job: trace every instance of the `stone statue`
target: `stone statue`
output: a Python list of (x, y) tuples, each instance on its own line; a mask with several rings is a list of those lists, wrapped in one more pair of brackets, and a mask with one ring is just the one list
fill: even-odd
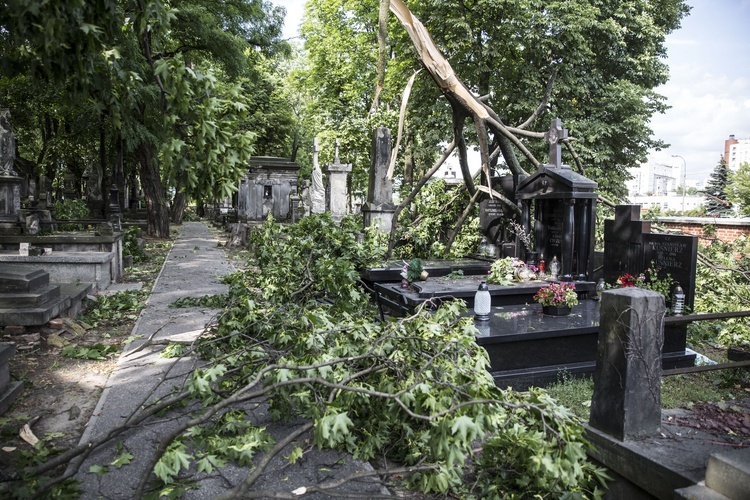
[(19, 176), (14, 170), (14, 166), (16, 154), (16, 145), (12, 127), (10, 123), (10, 109), (0, 109), (0, 176), (13, 177)]
[(313, 162), (311, 194), (311, 209), (312, 213), (319, 214), (325, 212), (325, 187), (323, 183), (323, 175), (318, 163), (318, 145), (317, 138), (315, 138), (313, 148)]

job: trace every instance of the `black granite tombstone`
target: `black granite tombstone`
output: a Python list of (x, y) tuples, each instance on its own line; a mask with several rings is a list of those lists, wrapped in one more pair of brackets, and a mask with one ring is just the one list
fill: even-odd
[[(666, 278), (668, 274), (674, 284), (679, 283), (685, 294), (685, 306), (692, 311), (695, 295), (696, 272), (698, 249), (698, 236), (676, 235), (649, 233), (643, 235), (644, 267), (648, 267), (653, 263), (659, 274), (659, 278)], [(671, 297), (667, 297), (668, 302)]]
[[(480, 230), (486, 237), (488, 242), (497, 245), (502, 243), (508, 241), (510, 235), (507, 227), (508, 221), (512, 219), (514, 213), (513, 209), (504, 202), (496, 198), (487, 198), (479, 203)], [(493, 177), (492, 181), (493, 189), (500, 191), (509, 200), (514, 201), (515, 197), (513, 177), (509, 175), (501, 177)], [(501, 257), (506, 255), (498, 255)]]
[(644, 270), (644, 258), (643, 235), (650, 232), (650, 222), (640, 220), (640, 205), (618, 205), (615, 209), (615, 220), (604, 220), (604, 228), (605, 254), (603, 276), (606, 282), (614, 283), (618, 277), (626, 273), (636, 275)]
[(561, 164), (561, 155), (560, 139), (567, 136), (567, 131), (560, 128), (560, 119), (555, 119), (546, 135), (550, 144), (550, 161), (555, 163), (541, 165), (534, 174), (520, 182), (515, 195), (520, 203), (522, 215), (522, 225), (527, 230), (531, 230), (531, 215), (533, 210), (534, 251), (549, 261), (556, 255), (561, 264), (561, 280), (593, 280), (595, 217), (597, 194), (595, 190), (597, 183), (573, 171), (567, 166)]

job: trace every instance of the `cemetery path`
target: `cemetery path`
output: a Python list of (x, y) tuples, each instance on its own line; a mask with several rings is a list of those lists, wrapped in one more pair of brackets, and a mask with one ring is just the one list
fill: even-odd
[[(125, 348), (80, 441), (85, 443), (122, 424), (149, 400), (167, 394), (184, 383), (185, 377), (200, 361), (189, 358), (172, 359), (159, 356), (165, 345), (156, 341), (189, 341), (196, 338), (218, 311), (204, 307), (170, 308), (170, 304), (183, 297), (198, 297), (226, 292), (226, 287), (218, 278), (234, 270), (216, 237), (203, 222), (185, 222), (168, 256), (146, 306), (134, 327), (133, 334), (142, 337)], [(166, 416), (154, 417), (120, 435), (117, 439), (91, 453), (79, 467), (75, 477), (80, 483), (84, 498), (132, 499), (140, 478), (144, 473), (159, 441), (188, 419), (193, 408), (171, 410)], [(283, 453), (257, 486), (265, 490), (282, 490), (287, 492), (304, 485), (315, 484), (324, 476), (342, 477), (371, 466), (338, 452), (313, 450), (299, 463), (291, 467), (282, 457), (289, 453)], [(187, 492), (183, 498), (213, 498), (245, 479), (251, 469), (230, 465), (209, 475), (201, 474), (196, 489)], [(265, 410), (256, 406), (243, 408), (259, 425), (266, 426), (278, 440), (288, 435), (290, 427), (272, 422)], [(359, 483), (353, 485), (353, 491), (380, 493), (379, 482)], [(134, 456), (128, 465), (117, 467), (112, 465), (125, 452)], [(290, 444), (290, 450), (309, 436), (304, 436)], [(100, 474), (90, 472), (93, 465), (99, 467)]]

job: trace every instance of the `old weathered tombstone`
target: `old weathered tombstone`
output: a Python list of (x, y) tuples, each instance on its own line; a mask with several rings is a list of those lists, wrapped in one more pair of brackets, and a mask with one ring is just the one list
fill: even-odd
[[(550, 163), (541, 165), (535, 173), (519, 182), (516, 192), (516, 196), (520, 202), (522, 228), (534, 233), (534, 247), (532, 251), (543, 256), (548, 261), (556, 257), (560, 261), (562, 281), (583, 280), (593, 280), (595, 220), (597, 196), (596, 189), (597, 183), (573, 171), (561, 162), (561, 140), (567, 137), (567, 130), (561, 128), (560, 119), (555, 119), (545, 136), (550, 144)], [(532, 203), (535, 220), (531, 223)]]
[(246, 178), (241, 179), (237, 194), (237, 201), (238, 223), (246, 223), (248, 220), (248, 204), (250, 196), (249, 191), (248, 179)]
[(42, 210), (50, 208), (51, 192), (52, 183), (50, 179), (46, 175), (42, 174), (39, 178), (38, 191), (38, 208), (42, 209)]
[(390, 138), (390, 130), (384, 127), (378, 127), (373, 134), (371, 153), (371, 161), (367, 199), (366, 203), (361, 208), (365, 228), (374, 225), (384, 232), (390, 233), (396, 207), (393, 203), (392, 198), (393, 193), (392, 182), (387, 176), (391, 153)]
[(339, 155), (339, 143), (337, 139), (335, 142), (335, 155), (333, 163), (326, 165), (327, 183), (326, 196), (328, 208), (332, 219), (339, 222), (347, 213), (347, 179), (348, 173), (352, 171), (352, 164), (340, 164)]
[(20, 234), (19, 217), (18, 213), (20, 209), (22, 179), (15, 170), (14, 166), (16, 155), (16, 146), (14, 134), (10, 119), (10, 111), (6, 109), (0, 109), (0, 235), (11, 235)]
[(95, 217), (104, 217), (104, 199), (102, 187), (102, 166), (97, 162), (91, 162), (87, 168), (86, 172), (87, 176), (86, 191), (86, 204), (90, 213)]
[(79, 199), (80, 195), (76, 187), (76, 177), (74, 173), (66, 170), (63, 175), (63, 196), (65, 200), (72, 199)]
[(663, 339), (661, 328), (666, 309), (663, 296), (658, 293), (634, 287), (629, 287), (603, 292), (601, 302), (599, 343), (589, 424), (593, 427), (621, 440), (631, 440), (650, 436), (658, 432), (661, 420), (661, 400), (660, 395), (662, 364), (661, 354)]
[(30, 214), (25, 217), (25, 234), (32, 236), (34, 236), (38, 234), (40, 230), (40, 220), (39, 215), (35, 214)]
[(309, 215), (311, 212), (312, 201), (311, 196), (311, 181), (306, 179), (301, 180), (300, 203), (300, 211), (302, 217)]
[(323, 174), (318, 162), (318, 155), (319, 151), (317, 138), (314, 138), (313, 145), (313, 167), (311, 179), (311, 188), (310, 192), (311, 200), (311, 212), (314, 214), (321, 214), (325, 212), (326, 208), (326, 203), (325, 186), (323, 180)]
[[(292, 215), (291, 195), (296, 189), (298, 165), (286, 158), (268, 157), (258, 157), (250, 157), (248, 170), (240, 184), (235, 204), (238, 220), (265, 220), (270, 214), (277, 220), (290, 220)], [(224, 206), (217, 209), (218, 214), (231, 208), (231, 202), (224, 201)]]

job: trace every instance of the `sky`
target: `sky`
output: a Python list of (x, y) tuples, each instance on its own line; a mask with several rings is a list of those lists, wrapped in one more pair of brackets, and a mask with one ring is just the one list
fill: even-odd
[[(651, 124), (655, 137), (669, 144), (669, 149), (650, 152), (648, 161), (678, 167), (686, 166), (686, 181), (690, 186), (709, 177), (723, 154), (725, 141), (732, 133), (738, 139), (750, 139), (750, 35), (750, 0), (687, 0), (692, 10), (682, 22), (681, 28), (667, 37), (667, 63), (670, 69), (670, 81), (655, 90), (665, 96), (671, 108), (664, 114), (653, 117)], [(304, 0), (274, 0), (288, 10), (284, 33), (287, 39), (297, 34), (303, 11)]]

